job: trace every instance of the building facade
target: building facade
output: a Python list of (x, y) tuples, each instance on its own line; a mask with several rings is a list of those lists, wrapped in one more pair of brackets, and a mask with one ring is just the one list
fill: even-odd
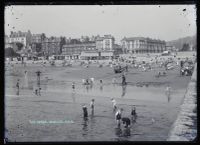
[(45, 38), (43, 42), (42, 40), (42, 51), (43, 51), (45, 56), (58, 55), (60, 54), (60, 38), (55, 37), (51, 37), (49, 38)]
[(166, 51), (168, 51), (172, 52), (176, 51), (176, 50), (175, 46), (167, 45), (166, 46)]
[(97, 37), (96, 42), (96, 47), (98, 51), (112, 51), (114, 46), (114, 42), (115, 40), (113, 36), (109, 35), (104, 35), (104, 37)]
[(132, 37), (130, 38), (123, 38), (121, 41), (122, 45), (123, 53), (160, 53), (166, 50), (166, 42), (164, 41), (153, 39), (142, 37)]
[[(75, 42), (77, 41), (70, 42), (72, 43), (67, 44), (62, 47), (62, 55), (68, 56), (71, 59), (82, 59), (86, 60), (101, 59), (108, 59), (112, 57), (113, 57), (114, 51), (114, 37), (113, 37), (110, 35), (104, 35), (104, 37), (97, 36), (90, 37), (93, 39), (89, 39), (89, 37), (82, 37), (80, 43), (78, 40), (76, 44)], [(96, 40), (94, 41), (89, 41), (91, 40)], [(71, 40), (73, 40), (72, 38)]]
[(67, 56), (71, 59), (79, 59), (79, 57), (81, 53), (81, 52), (85, 51), (84, 52), (92, 51), (96, 51), (96, 47), (95, 42), (86, 42), (88, 43), (73, 44), (70, 43), (63, 46), (62, 49), (62, 55), (66, 55)]
[(42, 43), (42, 34), (32, 34), (31, 41), (31, 43)]
[(30, 31), (26, 32), (20, 32), (22, 31), (15, 32), (11, 31), (11, 33), (9, 37), (9, 43), (17, 43), (18, 42), (23, 44), (23, 47), (24, 49), (30, 46), (31, 42), (31, 39), (32, 35)]

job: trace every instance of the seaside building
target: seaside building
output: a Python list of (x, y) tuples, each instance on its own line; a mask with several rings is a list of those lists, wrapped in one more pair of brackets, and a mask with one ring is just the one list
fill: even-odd
[(43, 42), (42, 40), (42, 51), (43, 51), (45, 56), (58, 55), (60, 54), (60, 38), (56, 37), (51, 37), (49, 38), (45, 38)]
[(79, 59), (79, 57), (83, 51), (87, 53), (87, 52), (91, 51), (95, 51), (96, 49), (96, 47), (95, 42), (85, 42), (87, 43), (72, 44), (71, 43), (67, 44), (62, 47), (62, 55), (65, 55), (67, 59)]
[[(92, 39), (88, 39), (88, 37), (82, 37), (81, 41), (74, 41), (70, 43), (63, 46), (62, 51), (62, 55), (66, 55), (66, 58), (69, 59), (82, 59), (87, 60), (106, 59), (111, 59), (114, 55), (114, 37), (113, 37), (110, 35), (104, 35), (104, 37), (99, 37), (101, 36), (94, 37), (93, 35)], [(94, 41), (89, 41), (91, 40), (96, 40)]]
[(121, 40), (122, 45), (123, 53), (137, 53), (135, 54), (140, 53), (160, 53), (166, 50), (166, 42), (164, 41), (148, 38), (142, 37), (134, 37), (126, 38), (126, 37)]
[(9, 37), (9, 43), (17, 43), (18, 42), (23, 44), (23, 47), (24, 49), (29, 47), (31, 43), (31, 39), (32, 35), (29, 29), (28, 32), (20, 32), (22, 31), (15, 32), (11, 31), (11, 33)]

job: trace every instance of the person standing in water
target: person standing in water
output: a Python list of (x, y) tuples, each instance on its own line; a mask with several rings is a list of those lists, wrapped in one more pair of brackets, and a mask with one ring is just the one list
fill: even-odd
[(16, 86), (17, 90), (17, 93), (15, 94), (19, 95), (19, 80), (18, 78)]
[(102, 92), (103, 88), (103, 82), (104, 81), (100, 80), (100, 89)]
[(128, 128), (130, 126), (131, 122), (129, 118), (127, 117), (123, 117), (122, 120), (123, 124), (125, 124), (125, 128)]
[(134, 107), (132, 107), (131, 112), (132, 123), (133, 122), (137, 121), (136, 120), (137, 115), (136, 112), (136, 108)]
[(126, 85), (126, 79), (124, 73), (122, 76), (122, 85)]
[(90, 104), (92, 115), (94, 114), (94, 99), (92, 99)]
[(116, 104), (117, 104), (115, 99), (113, 97), (111, 100), (113, 107), (113, 112), (115, 112), (117, 108)]
[(115, 115), (115, 118), (117, 122), (118, 127), (120, 127), (122, 115), (122, 108), (118, 110)]
[(86, 118), (88, 117), (88, 114), (87, 107), (84, 105), (82, 109), (83, 109), (83, 117)]
[(136, 116), (136, 108), (134, 106), (131, 111), (131, 116), (133, 116), (131, 117)]

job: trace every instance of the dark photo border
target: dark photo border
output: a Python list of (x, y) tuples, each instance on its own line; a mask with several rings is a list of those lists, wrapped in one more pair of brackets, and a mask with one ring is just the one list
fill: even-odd
[[(11, 144), (30, 144), (34, 143), (39, 144), (50, 144), (48, 143), (55, 144), (53, 143), (58, 144), (56, 143), (63, 144), (105, 144), (103, 143), (110, 144), (141, 144), (192, 144), (190, 143), (198, 144), (199, 142), (199, 109), (200, 111), (199, 104), (199, 87), (198, 83), (197, 84), (197, 115), (198, 119), (197, 120), (197, 128), (198, 134), (197, 132), (197, 137), (194, 141), (190, 142), (178, 141), (174, 142), (162, 141), (151, 141), (145, 142), (141, 141), (125, 142), (121, 141), (117, 142), (108, 141), (96, 142), (91, 141), (85, 142), (15, 142), (4, 142), (4, 131), (5, 127), (4, 104), (5, 99), (4, 96), (4, 82), (5, 84), (4, 75), (4, 19), (5, 15), (4, 14), (4, 10), (5, 6), (14, 5), (152, 5), (156, 4), (163, 5), (190, 4), (195, 4), (197, 9), (197, 17), (199, 9), (198, 11), (199, 2), (196, 0), (167, 0), (163, 1), (159, 0), (107, 0), (109, 1), (103, 0), (99, 0), (93, 1), (87, 0), (83, 1), (79, 0), (66, 0), (51, 0), (47, 1), (41, 0), (10, 0), (5, 0), (0, 2), (1, 8), (1, 25), (2, 23), (1, 30), (1, 45), (0, 50), (3, 57), (0, 57), (1, 61), (2, 64), (0, 65), (1, 75), (1, 92), (0, 90), (1, 96), (0, 106), (1, 108), (1, 115), (0, 119), (1, 123), (1, 136), (0, 140), (2, 143)], [(198, 42), (199, 32), (198, 25), (197, 26), (197, 42)], [(198, 50), (199, 44), (197, 43), (197, 61), (199, 58), (198, 56), (199, 54)], [(199, 63), (197, 63), (197, 67), (199, 67)], [(197, 25), (198, 23), (198, 16), (197, 18)], [(197, 77), (197, 82), (198, 82), (198, 76)]]

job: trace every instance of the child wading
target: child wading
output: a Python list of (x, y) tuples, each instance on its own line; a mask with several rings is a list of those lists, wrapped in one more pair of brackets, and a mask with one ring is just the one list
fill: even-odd
[(133, 116), (131, 117), (136, 116), (136, 108), (134, 106), (131, 111), (131, 116)]
[(113, 112), (115, 112), (117, 108), (116, 104), (116, 100), (113, 98), (111, 100), (113, 107)]
[(125, 128), (127, 128), (131, 123), (130, 119), (127, 117), (123, 117), (122, 120), (123, 124), (125, 124)]
[(131, 111), (131, 114), (132, 122), (135, 122), (136, 120), (137, 115), (136, 112), (136, 108), (134, 106)]
[(115, 118), (117, 122), (118, 127), (120, 127), (121, 116), (122, 114), (122, 109), (120, 109), (116, 112), (115, 117)]
[(88, 117), (87, 107), (84, 105), (82, 109), (83, 109), (83, 117), (86, 118)]

